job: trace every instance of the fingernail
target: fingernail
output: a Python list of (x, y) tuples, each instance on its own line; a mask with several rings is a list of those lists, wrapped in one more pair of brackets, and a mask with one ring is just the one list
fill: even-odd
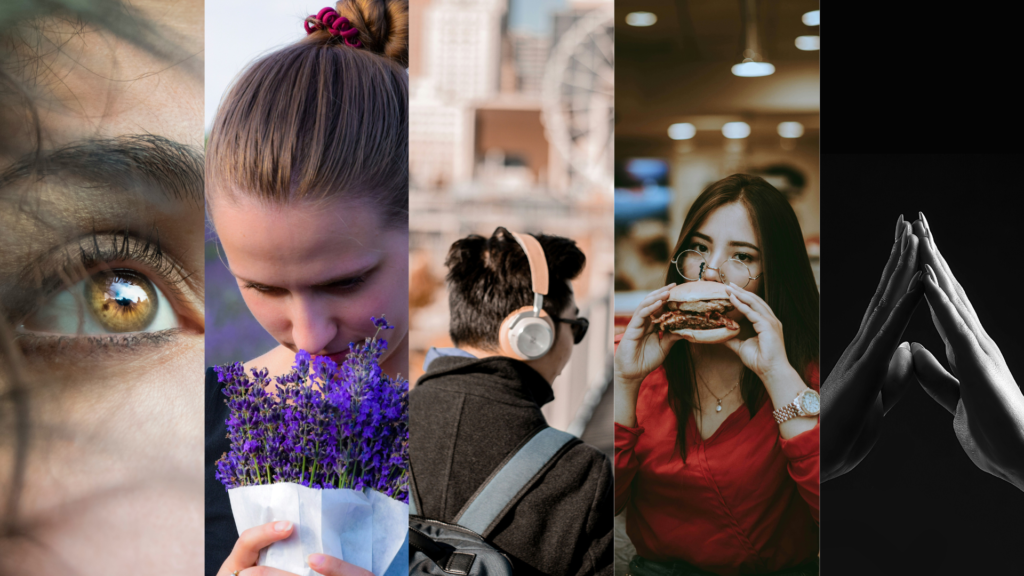
[(925, 264), (929, 277), (934, 280), (935, 278), (935, 274), (933, 269), (930, 264)]
[(921, 275), (921, 271), (920, 270), (915, 273), (910, 282), (907, 291), (912, 292), (917, 286), (919, 279)]
[(292, 525), (291, 522), (285, 521), (279, 521), (274, 524), (274, 529), (279, 532), (284, 532), (291, 528)]
[(901, 348), (910, 349), (910, 345), (909, 342), (905, 341), (901, 343), (899, 347)]
[(322, 565), (324, 561), (324, 556), (321, 554), (311, 554), (308, 558), (308, 562), (311, 567), (318, 567)]
[(905, 251), (907, 247), (908, 244), (909, 234), (904, 233), (902, 237), (901, 246), (901, 251)]
[(895, 233), (894, 240), (898, 240), (903, 230), (902, 224), (904, 219), (901, 213), (898, 218), (897, 225)]

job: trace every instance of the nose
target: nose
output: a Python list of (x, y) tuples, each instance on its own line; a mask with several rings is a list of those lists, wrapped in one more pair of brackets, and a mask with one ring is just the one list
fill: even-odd
[(337, 337), (338, 326), (331, 318), (327, 310), (317, 302), (316, 298), (296, 298), (290, 311), (292, 327), (291, 336), (293, 342), (298, 349), (305, 350), (312, 354), (325, 351), (334, 352), (333, 350), (326, 350), (327, 346)]
[(709, 257), (706, 262), (708, 262), (704, 269), (702, 279), (706, 281), (723, 282), (720, 270), (721, 264), (717, 267), (713, 267), (713, 262)]

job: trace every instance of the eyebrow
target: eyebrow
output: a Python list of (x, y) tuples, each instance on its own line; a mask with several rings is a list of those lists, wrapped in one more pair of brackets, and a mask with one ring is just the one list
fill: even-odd
[[(761, 251), (756, 245), (746, 242), (740, 241), (732, 241), (727, 244), (733, 246), (750, 248), (754, 250)], [(713, 242), (713, 239), (706, 235), (698, 232), (695, 232), (691, 235), (705, 240), (709, 242)]]
[(162, 191), (177, 201), (202, 205), (204, 197), (204, 153), (196, 148), (160, 136), (146, 135), (127, 135), (109, 139), (93, 139), (78, 141), (57, 149), (37, 154), (31, 153), (16, 161), (0, 174), (0, 190), (28, 177), (40, 179), (55, 175), (64, 175), (96, 185), (114, 187), (127, 191), (154, 188)]
[[(378, 263), (364, 269), (351, 273), (344, 274), (328, 280), (311, 285), (314, 288), (324, 288), (363, 276), (375, 270), (379, 264)], [(235, 276), (237, 279), (250, 285), (259, 286), (270, 288), (279, 288), (279, 287), (266, 284), (259, 282), (248, 280), (239, 276)]]

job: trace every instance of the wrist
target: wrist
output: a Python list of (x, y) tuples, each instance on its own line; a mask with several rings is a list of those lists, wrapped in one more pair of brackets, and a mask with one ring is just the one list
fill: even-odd
[(803, 388), (804, 386), (799, 374), (788, 362), (782, 363), (775, 366), (771, 366), (762, 372), (759, 376), (766, 386), (770, 388), (777, 383), (790, 383), (798, 380)]

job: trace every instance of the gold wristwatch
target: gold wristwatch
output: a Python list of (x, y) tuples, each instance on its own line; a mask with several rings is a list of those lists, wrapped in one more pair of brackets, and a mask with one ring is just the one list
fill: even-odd
[(820, 411), (820, 398), (818, 393), (811, 389), (807, 389), (800, 393), (791, 404), (786, 405), (779, 409), (773, 411), (773, 415), (778, 423), (780, 424), (793, 418), (808, 416), (817, 416)]

